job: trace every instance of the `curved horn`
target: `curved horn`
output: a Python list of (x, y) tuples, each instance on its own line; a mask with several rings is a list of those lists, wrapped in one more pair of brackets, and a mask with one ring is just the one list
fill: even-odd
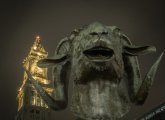
[(148, 95), (148, 93), (153, 83), (157, 70), (161, 60), (164, 54), (164, 52), (163, 52), (152, 66), (144, 79), (141, 86), (140, 85), (140, 89), (139, 89), (137, 94), (136, 97), (136, 104), (143, 104), (145, 101)]
[(50, 67), (54, 66), (59, 63), (63, 62), (67, 60), (67, 58), (69, 58), (70, 43), (69, 39), (67, 37), (63, 39), (62, 39), (60, 43), (59, 43), (55, 52), (55, 55), (51, 57), (44, 59), (43, 59), (39, 61), (38, 61), (37, 65), (42, 68), (46, 67)]
[[(123, 56), (124, 66), (127, 77), (128, 89), (128, 90), (130, 97), (131, 101), (134, 102), (135, 96), (141, 84), (142, 80), (141, 81), (141, 76), (139, 66), (139, 64), (136, 56), (129, 56), (124, 53)], [(131, 46), (132, 44), (128, 37), (124, 35), (120, 36), (122, 37), (123, 41), (122, 41), (125, 46)], [(123, 51), (125, 51), (124, 49)]]
[(151, 46), (133, 46), (131, 42), (127, 36), (123, 34), (121, 36), (123, 40), (124, 41), (122, 41), (124, 45), (123, 50), (123, 57), (125, 69), (128, 81), (126, 82), (128, 82), (129, 92), (130, 98), (132, 102), (135, 102), (135, 99), (139, 89), (142, 83), (141, 75), (139, 67), (138, 58), (137, 60), (137, 55), (148, 54), (146, 53), (155, 52), (156, 50), (156, 48)]

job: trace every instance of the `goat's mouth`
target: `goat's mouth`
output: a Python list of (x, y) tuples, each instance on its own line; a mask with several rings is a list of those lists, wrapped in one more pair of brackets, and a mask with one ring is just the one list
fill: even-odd
[(86, 57), (88, 57), (88, 59), (93, 61), (98, 62), (106, 61), (110, 59), (111, 59), (114, 54), (114, 51), (111, 49), (106, 47), (98, 46), (99, 47), (94, 47), (84, 51), (85, 52), (83, 52)]

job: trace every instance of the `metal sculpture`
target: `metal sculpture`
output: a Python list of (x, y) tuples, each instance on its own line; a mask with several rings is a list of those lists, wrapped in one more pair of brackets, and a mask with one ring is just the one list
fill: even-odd
[(115, 120), (124, 116), (130, 109), (130, 104), (133, 103), (139, 105), (144, 103), (147, 97), (152, 84), (159, 64), (162, 58), (163, 52), (160, 56), (152, 66), (144, 79), (141, 78), (139, 66), (137, 56), (157, 51), (156, 48), (152, 46), (134, 46), (126, 35), (122, 33), (120, 29), (114, 26), (106, 26), (97, 22), (93, 23), (78, 29), (74, 30), (69, 36), (61, 40), (61, 41), (58, 45), (54, 56), (50, 58), (42, 60), (38, 62), (38, 66), (43, 67), (53, 67), (53, 76), (55, 93), (53, 98), (41, 87), (37, 81), (33, 79), (28, 71), (27, 72), (29, 76), (31, 81), (35, 87), (38, 92), (49, 106), (54, 110), (61, 110), (67, 108), (68, 98), (68, 82), (71, 81), (73, 82), (73, 89), (72, 98), (71, 109), (74, 114), (78, 118), (82, 120)]

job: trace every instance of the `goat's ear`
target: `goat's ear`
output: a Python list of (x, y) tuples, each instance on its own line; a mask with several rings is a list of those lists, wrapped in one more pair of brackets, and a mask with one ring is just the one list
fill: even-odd
[(135, 56), (147, 54), (152, 52), (156, 52), (156, 48), (153, 46), (137, 46), (127, 45), (123, 47), (123, 53), (129, 56)]
[(47, 67), (52, 67), (60, 63), (67, 61), (69, 59), (70, 49), (70, 41), (67, 37), (63, 39), (62, 39), (60, 43), (59, 43), (55, 52), (55, 55), (52, 57), (40, 60), (41, 61), (38, 61), (37, 65), (42, 68)]
[(66, 61), (66, 60), (68, 57), (68, 55), (61, 55), (59, 56), (58, 55), (45, 59), (43, 59), (37, 62), (37, 65), (42, 68), (49, 67), (53, 66), (60, 63), (64, 61)]

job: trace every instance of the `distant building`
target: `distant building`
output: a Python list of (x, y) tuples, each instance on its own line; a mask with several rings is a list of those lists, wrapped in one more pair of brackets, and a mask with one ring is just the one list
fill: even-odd
[[(26, 72), (24, 72), (24, 76), (22, 84), (19, 90), (18, 91), (18, 97), (17, 95), (18, 103), (18, 111), (15, 119), (18, 120), (50, 120), (50, 117), (51, 111), (47, 105), (39, 95), (32, 84), (28, 79)], [(47, 68), (39, 68), (37, 65), (37, 63), (40, 59), (47, 58), (48, 54), (45, 50), (41, 44), (39, 35), (37, 36), (35, 41), (31, 48), (29, 53), (27, 57), (24, 59), (23, 63), (23, 67), (30, 71), (31, 75), (32, 73), (33, 79), (34, 77), (51, 96), (53, 91), (51, 81), (47, 79)]]

